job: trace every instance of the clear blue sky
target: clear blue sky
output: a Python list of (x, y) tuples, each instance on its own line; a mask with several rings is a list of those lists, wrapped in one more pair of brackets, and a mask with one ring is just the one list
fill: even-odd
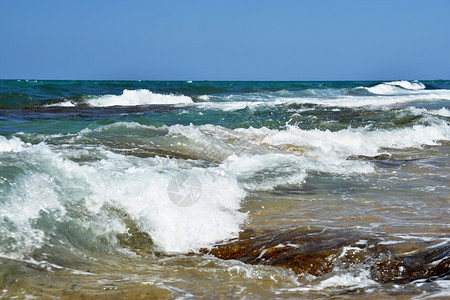
[(450, 0), (328, 0), (272, 0), (223, 0), (143, 1), (89, 0), (66, 1), (58, 0), (0, 0), (0, 79), (89, 79), (198, 80), (380, 80), (403, 79), (450, 79)]

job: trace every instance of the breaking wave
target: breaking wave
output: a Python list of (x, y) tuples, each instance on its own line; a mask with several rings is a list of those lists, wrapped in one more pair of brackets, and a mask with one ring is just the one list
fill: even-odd
[[(0, 193), (7, 196), (1, 198), (2, 209), (0, 213), (0, 256), (21, 259), (47, 244), (59, 245), (64, 244), (73, 245), (78, 248), (107, 250), (121, 247), (118, 236), (127, 234), (131, 223), (139, 231), (148, 236), (157, 249), (166, 252), (187, 252), (236, 236), (246, 215), (239, 211), (241, 200), (246, 193), (240, 188), (235, 178), (226, 175), (210, 176), (207, 169), (191, 166), (183, 161), (158, 157), (143, 159), (114, 153), (104, 149), (91, 154), (89, 161), (78, 163), (72, 159), (86, 156), (85, 150), (75, 148), (62, 152), (44, 143), (33, 145), (24, 143), (16, 138), (8, 139), (1, 137), (0, 143), (3, 177), (0, 177)], [(191, 202), (184, 206), (176, 201), (176, 195), (187, 196)], [(198, 181), (198, 186), (192, 186), (185, 182), (187, 177)], [(181, 185), (174, 186), (174, 182)]]
[(425, 85), (418, 81), (406, 81), (402, 80), (402, 81), (385, 82), (372, 87), (366, 88), (370, 93), (378, 95), (382, 95), (403, 94), (412, 91), (425, 90)]
[(171, 95), (154, 93), (150, 91), (145, 89), (135, 90), (129, 90), (125, 89), (121, 95), (106, 95), (96, 98), (87, 100), (87, 103), (92, 106), (104, 107), (113, 106), (133, 106), (140, 105), (163, 104), (167, 104), (194, 103), (190, 97), (182, 95)]

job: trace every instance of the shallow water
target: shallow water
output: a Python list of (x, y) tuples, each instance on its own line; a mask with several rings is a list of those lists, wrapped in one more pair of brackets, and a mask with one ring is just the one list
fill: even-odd
[(379, 298), (399, 297), (410, 298), (450, 296), (449, 269), (450, 252), (449, 119), (450, 83), (446, 81), (414, 82), (168, 82), (0, 81), (0, 297), (83, 298), (105, 297), (160, 298), (192, 297), (303, 298), (344, 297)]

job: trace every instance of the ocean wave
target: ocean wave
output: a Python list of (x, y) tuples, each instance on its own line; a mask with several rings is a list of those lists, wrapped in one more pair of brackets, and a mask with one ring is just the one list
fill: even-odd
[(357, 289), (367, 289), (376, 287), (379, 284), (370, 277), (370, 270), (361, 265), (359, 270), (342, 270), (338, 269), (336, 273), (320, 282), (318, 285), (310, 284), (305, 284), (305, 285), (292, 288), (289, 288), (288, 291), (293, 292), (299, 292), (318, 291), (333, 288), (339, 287), (340, 288), (344, 287), (350, 289), (350, 288)]
[(227, 111), (233, 111), (245, 109), (257, 109), (266, 107), (279, 106), (312, 105), (316, 105), (324, 107), (340, 107), (351, 108), (372, 107), (389, 108), (395, 105), (407, 104), (417, 102), (446, 101), (450, 101), (450, 90), (405, 90), (404, 92), (374, 95), (375, 94), (362, 95), (359, 92), (354, 95), (349, 95), (349, 93), (334, 93), (330, 92), (329, 95), (317, 97), (305, 96), (299, 96), (299, 93), (293, 93), (291, 97), (269, 97), (259, 98), (255, 97), (245, 101), (246, 98), (242, 95), (236, 96), (233, 101), (215, 101), (200, 103), (195, 103), (195, 107), (207, 109)]
[(239, 156), (234, 154), (226, 159), (220, 166), (220, 169), (227, 173), (232, 174), (236, 177), (244, 189), (252, 191), (265, 191), (272, 190), (278, 187), (288, 185), (300, 185), (304, 183), (307, 176), (302, 160), (298, 156), (287, 154), (269, 154), (248, 156), (246, 155)]
[(205, 89), (191, 90), (187, 89), (171, 94), (167, 94), (156, 92), (146, 89), (123, 89), (120, 95), (107, 94), (99, 96), (94, 96), (87, 94), (74, 95), (60, 98), (56, 96), (44, 100), (24, 95), (4, 95), (0, 97), (6, 99), (5, 103), (6, 107), (25, 106), (42, 107), (66, 107), (89, 106), (94, 107), (157, 105), (164, 105), (183, 104), (193, 108), (232, 111), (248, 108), (252, 109), (267, 106), (274, 106), (298, 104), (343, 107), (384, 107), (415, 102), (450, 101), (450, 89), (427, 89), (423, 82), (402, 80), (381, 83), (371, 86), (348, 86), (336, 84), (332, 86), (322, 86), (317, 84), (307, 88), (285, 89), (252, 89), (247, 92), (233, 89), (215, 90), (211, 93), (205, 93)]
[[(185, 168), (187, 162), (158, 157), (142, 159), (110, 152), (104, 148), (102, 160), (92, 160), (81, 164), (67, 158), (64, 153), (84, 151), (84, 149), (70, 148), (64, 152), (56, 150), (44, 143), (33, 145), (22, 143), (19, 156), (15, 153), (2, 152), (2, 167), (20, 168), (24, 171), (0, 182), (0, 192), (6, 196), (1, 199), (2, 207), (0, 214), (0, 254), (9, 257), (20, 256), (25, 257), (45, 244), (72, 245), (78, 248), (104, 250), (122, 248), (118, 236), (127, 234), (129, 222), (134, 223), (136, 228), (148, 236), (157, 249), (166, 252), (188, 252), (236, 236), (246, 214), (239, 212), (240, 201), (246, 194), (239, 186), (235, 178), (226, 175), (210, 176), (207, 169), (195, 167)], [(190, 184), (185, 178), (191, 178), (197, 185)], [(187, 203), (179, 203), (180, 195)]]
[(450, 110), (444, 107), (438, 110), (431, 110), (430, 113), (432, 114), (441, 116), (446, 117), (450, 117)]
[(0, 153), (3, 152), (20, 152), (29, 144), (27, 144), (23, 142), (19, 139), (15, 137), (8, 139), (4, 136), (0, 136)]
[(273, 92), (273, 91), (245, 94), (232, 94), (221, 97), (210, 97), (213, 101), (205, 103), (196, 103), (197, 106), (204, 108), (222, 110), (227, 111), (240, 110), (245, 108), (256, 109), (261, 107), (298, 104), (303, 105), (318, 105), (326, 107), (346, 107), (350, 108), (369, 107), (389, 107), (395, 105), (417, 102), (442, 101), (450, 101), (450, 90), (446, 89), (433, 89), (427, 90), (425, 85), (418, 81), (406, 81), (402, 80), (382, 83), (371, 87), (366, 87), (362, 86), (351, 88), (316, 88), (292, 91), (288, 91), (282, 90)]
[[(353, 156), (363, 155), (371, 157), (387, 153), (393, 149), (419, 148), (425, 145), (438, 145), (441, 141), (450, 139), (449, 123), (443, 120), (431, 119), (428, 124), (388, 130), (365, 127), (334, 131), (314, 129), (304, 130), (289, 124), (284, 129), (250, 128), (229, 129), (218, 125), (175, 125), (158, 128), (131, 122), (122, 122), (85, 129), (75, 134), (49, 136), (39, 144), (25, 143), (16, 137), (10, 138), (0, 137), (1, 168), (21, 169), (0, 179), (0, 192), (6, 195), (1, 201), (3, 209), (0, 213), (0, 254), (9, 256), (29, 254), (46, 243), (56, 243), (53, 237), (79, 248), (98, 249), (124, 248), (117, 236), (126, 235), (130, 222), (141, 232), (146, 234), (158, 250), (169, 253), (193, 251), (236, 236), (247, 215), (239, 211), (246, 192), (273, 190), (288, 185), (301, 185), (308, 181), (310, 172), (323, 172), (343, 176), (372, 173), (376, 170), (370, 161), (347, 159)], [(172, 154), (171, 158), (155, 154), (143, 156), (137, 144), (146, 151), (165, 151)]]
[[(226, 170), (230, 176), (251, 181), (262, 173), (269, 174), (265, 178), (258, 181), (270, 189), (276, 186), (277, 178), (286, 178), (295, 173), (314, 171), (341, 174), (365, 173), (374, 171), (370, 164), (348, 161), (347, 157), (360, 155), (373, 156), (385, 154), (388, 149), (420, 148), (424, 145), (437, 145), (442, 141), (450, 140), (450, 127), (447, 121), (432, 117), (426, 117), (425, 124), (417, 124), (410, 127), (391, 129), (375, 129), (370, 127), (350, 128), (335, 131), (315, 129), (301, 129), (294, 125), (286, 125), (285, 129), (253, 128), (243, 128), (231, 129), (216, 125), (176, 125), (157, 128), (129, 122), (120, 122), (81, 132), (79, 143), (84, 143), (94, 138), (97, 143), (105, 139), (104, 145), (121, 150), (128, 145), (115, 141), (111, 143), (110, 136), (120, 137), (124, 134), (133, 139), (144, 137), (141, 144), (148, 152), (152, 148), (172, 154), (170, 156), (211, 162), (219, 168), (215, 171)], [(134, 143), (129, 145), (131, 151), (139, 152)], [(283, 174), (278, 174), (278, 170), (285, 170)], [(262, 188), (255, 186), (252, 190)], [(297, 183), (303, 180), (298, 178)]]
[(366, 88), (370, 93), (378, 95), (384, 95), (403, 94), (412, 91), (425, 90), (425, 85), (418, 81), (407, 81), (403, 80), (401, 81), (397, 81), (385, 82), (372, 87)]
[(328, 107), (346, 107), (350, 108), (369, 107), (389, 107), (393, 105), (405, 104), (415, 102), (444, 101), (450, 101), (450, 90), (426, 90), (418, 94), (389, 95), (369, 96), (348, 96), (329, 99), (323, 99), (319, 98), (315, 99), (311, 98), (302, 98), (290, 99), (284, 103), (288, 105), (297, 104), (313, 104)]
[(65, 101), (53, 103), (51, 104), (47, 104), (43, 106), (45, 107), (75, 107), (77, 104), (70, 100), (65, 100)]
[(105, 107), (112, 106), (133, 106), (140, 105), (163, 104), (161, 105), (167, 104), (194, 103), (190, 97), (182, 95), (162, 94), (154, 93), (151, 91), (145, 89), (133, 90), (129, 90), (125, 89), (121, 95), (107, 95), (101, 96), (97, 98), (89, 99), (85, 102), (91, 106)]
[(374, 156), (382, 154), (388, 149), (420, 148), (424, 145), (438, 145), (440, 141), (446, 141), (450, 140), (450, 127), (447, 122), (435, 119), (430, 121), (435, 122), (429, 126), (423, 125), (416, 125), (406, 128), (401, 128), (390, 130), (380, 129), (374, 130), (368, 127), (356, 128), (351, 128), (335, 131), (315, 129), (309, 130), (304, 130), (292, 125), (287, 125), (286, 130), (276, 130), (264, 128), (235, 129), (242, 134), (242, 138), (247, 139), (259, 140), (263, 144), (283, 150), (290, 151), (296, 154), (318, 159), (322, 163), (339, 166), (343, 159), (353, 155), (359, 155)]
[(444, 107), (442, 107), (441, 109), (427, 110), (429, 109), (411, 107), (409, 109), (413, 114), (420, 115), (428, 115), (432, 114), (431, 115), (446, 117), (450, 117), (450, 110)]

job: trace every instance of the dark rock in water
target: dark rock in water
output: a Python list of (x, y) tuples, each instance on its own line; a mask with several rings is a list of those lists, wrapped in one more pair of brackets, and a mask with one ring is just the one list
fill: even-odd
[(310, 274), (318, 276), (331, 272), (337, 266), (343, 267), (358, 264), (370, 268), (372, 279), (383, 282), (395, 282), (399, 283), (408, 282), (418, 279), (431, 279), (449, 276), (450, 252), (450, 246), (441, 247), (423, 251), (411, 256), (405, 255), (397, 255), (393, 246), (378, 244), (381, 240), (377, 237), (365, 236), (358, 232), (322, 230), (313, 230), (302, 228), (292, 228), (274, 231), (259, 231), (249, 230), (242, 232), (237, 240), (208, 249), (201, 249), (203, 253), (211, 254), (222, 259), (235, 259), (250, 264), (261, 264), (291, 269), (298, 274)]
[(347, 157), (347, 160), (355, 160), (374, 161), (379, 161), (388, 160), (392, 158), (392, 156), (391, 155), (386, 153), (387, 154), (382, 154), (374, 156), (358, 155), (351, 155)]
[(372, 269), (371, 273), (373, 278), (385, 283), (387, 282), (404, 283), (419, 279), (426, 279), (431, 280), (450, 276), (450, 247), (446, 246), (430, 250), (424, 251), (412, 256), (400, 256), (378, 261)]
[(356, 242), (360, 239), (356, 236), (349, 236), (343, 237), (332, 234), (326, 231), (314, 231), (306, 233), (297, 229), (286, 229), (284, 230), (263, 232), (247, 231), (241, 234), (239, 240), (228, 244), (220, 245), (208, 252), (219, 258), (226, 259), (236, 259), (249, 264), (261, 264), (284, 267), (292, 269), (295, 273), (308, 273), (317, 276), (332, 271), (336, 258), (340, 253), (342, 248), (352, 242)]

